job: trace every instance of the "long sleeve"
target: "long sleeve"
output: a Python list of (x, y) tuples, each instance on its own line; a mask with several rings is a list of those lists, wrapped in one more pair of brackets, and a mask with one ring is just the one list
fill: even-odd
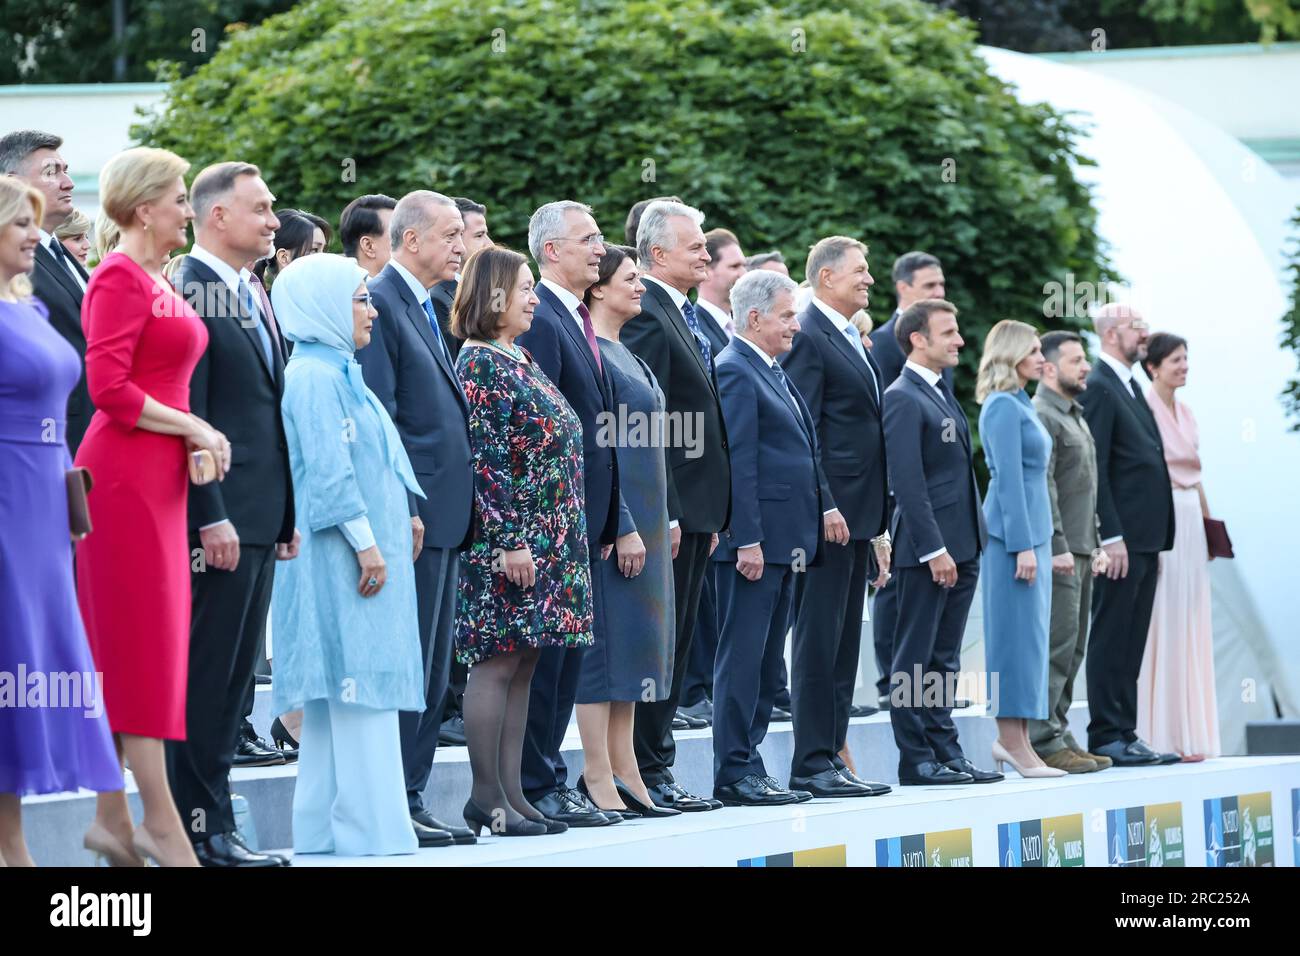
[(147, 394), (131, 380), (135, 350), (145, 325), (153, 315), (149, 301), (141, 293), (138, 280), (123, 269), (111, 264), (94, 284), (84, 303), (85, 328), (87, 343), (85, 362), (89, 392), (94, 405), (119, 424), (129, 428), (134, 428), (142, 414)]
[[(396, 371), (400, 358), (398, 353), (400, 340), (395, 324), (399, 320), (385, 298), (377, 296), (374, 301), (377, 315), (371, 330), (370, 344), (356, 352), (355, 359), (361, 366), (367, 387), (375, 394), (395, 424), (399, 421), (396, 394)], [(408, 512), (412, 517), (418, 514), (416, 496), (408, 493)]]
[[(799, 393), (812, 419), (815, 433), (819, 441), (822, 435), (821, 424), (824, 388), (824, 364), (819, 351), (811, 342), (807, 333), (797, 333), (794, 339), (791, 350), (782, 357), (781, 362), (784, 371)], [(817, 458), (817, 470), (822, 499), (822, 509), (824, 513), (837, 509), (828, 480), (821, 465), (822, 452), (819, 446)]]
[[(188, 499), (188, 524), (191, 529), (204, 529), (229, 520), (221, 482), (211, 481), (203, 485), (190, 485)], [(197, 363), (191, 376), (189, 405), (192, 414), (205, 421), (209, 421), (211, 362), (213, 329), (211, 321), (196, 309), (209, 333), (209, 345)], [(198, 300), (208, 294), (206, 284), (195, 282), (192, 293)]]
[(1098, 385), (1089, 388), (1080, 396), (1085, 418), (1095, 440), (1098, 485), (1097, 496), (1097, 512), (1100, 518), (1101, 538), (1103, 542), (1116, 540), (1123, 537), (1124, 531), (1116, 505), (1110, 481), (1110, 466), (1109, 461), (1116, 413), (1115, 400), (1109, 389)]
[(1023, 445), (1021, 431), (1023, 418), (1018, 400), (1011, 393), (995, 394), (987, 399), (981, 423), (981, 440), (990, 469), (993, 473), (996, 490), (996, 505), (1001, 514), (1004, 544), (1009, 552), (1016, 553), (1033, 549), (1024, 476)]
[(894, 490), (896, 507), (902, 514), (902, 531), (910, 535), (918, 556), (931, 556), (944, 552), (946, 546), (934, 515), (926, 484), (921, 441), (924, 424), (920, 409), (915, 399), (901, 391), (891, 390), (884, 395), (884, 425), (891, 485)]
[(1039, 416), (1052, 442), (1052, 448), (1049, 458), (1046, 477), (1052, 516), (1053, 537), (1051, 543), (1053, 556), (1070, 553), (1070, 548), (1064, 529), (1059, 503), (1056, 476), (1058, 464), (1058, 448), (1062, 435), (1047, 416)]
[[(655, 379), (666, 389), (665, 383), (671, 383), (671, 363), (665, 329), (657, 317), (647, 312), (643, 312), (626, 324), (620, 333), (620, 342), (648, 366)], [(671, 458), (666, 462), (668, 516), (671, 522), (679, 521), (682, 513)]]
[(729, 531), (733, 540), (740, 548), (763, 542), (764, 536), (757, 494), (759, 478), (758, 459), (759, 434), (757, 397), (752, 380), (738, 365), (724, 363), (719, 370), (720, 399), (729, 438), (731, 457), (732, 507)]
[(316, 532), (366, 515), (368, 510), (357, 479), (352, 457), (357, 432), (353, 416), (372, 413), (365, 405), (350, 407), (344, 403), (337, 373), (318, 362), (308, 360), (287, 382), (282, 407), (291, 459), (302, 463), (296, 470), (303, 479), (296, 488), (299, 513), (305, 515), (307, 527)]
[(470, 405), (469, 434), (472, 466), (475, 472), (475, 490), (484, 536), (490, 548), (505, 551), (518, 550), (528, 545), (522, 520), (514, 504), (515, 497), (510, 433), (514, 408), (512, 396), (498, 380), (501, 373), (493, 360), (481, 349), (461, 350), (461, 378)]

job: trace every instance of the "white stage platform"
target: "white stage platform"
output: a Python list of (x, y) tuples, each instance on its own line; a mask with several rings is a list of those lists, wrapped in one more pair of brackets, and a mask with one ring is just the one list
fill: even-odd
[(1045, 781), (1023, 780), (1011, 773), (1004, 783), (967, 787), (899, 788), (882, 798), (816, 801), (789, 808), (735, 808), (650, 822), (631, 821), (611, 827), (533, 838), (482, 838), (476, 846), (423, 850), (412, 856), (376, 858), (296, 857), (294, 866), (853, 866), (1144, 865), (1183, 866), (1238, 865), (1296, 866), (1300, 804), (1300, 757), (1238, 757), (1167, 767), (1118, 769)]

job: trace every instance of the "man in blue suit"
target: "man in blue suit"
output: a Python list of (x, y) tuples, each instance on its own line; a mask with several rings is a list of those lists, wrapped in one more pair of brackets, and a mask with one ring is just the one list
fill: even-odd
[[(603, 595), (594, 565), (608, 555), (617, 535), (619, 512), (618, 478), (613, 447), (598, 441), (600, 415), (614, 412), (612, 385), (603, 368), (590, 314), (582, 300), (585, 290), (597, 281), (605, 246), (589, 207), (571, 200), (544, 204), (533, 213), (529, 223), (529, 247), (542, 275), (535, 291), (539, 300), (530, 329), (516, 339), (518, 344), (528, 349), (538, 366), (559, 389), (582, 421), (586, 515), (592, 583), (595, 642), (603, 640)], [(528, 718), (523, 751), (521, 780), (525, 796), (544, 816), (575, 826), (601, 826), (622, 821), (618, 812), (603, 813), (578, 790), (569, 787), (561, 746), (575, 703), (582, 657), (581, 649), (543, 648), (531, 681)], [(620, 553), (645, 554), (639, 535), (634, 531), (617, 539)]]
[(714, 797), (726, 805), (778, 806), (812, 799), (811, 792), (784, 789), (767, 772), (757, 748), (768, 728), (792, 612), (795, 577), (818, 559), (822, 534), (822, 480), (814, 420), (776, 358), (788, 352), (799, 324), (794, 307), (795, 282), (778, 273), (759, 269), (743, 276), (730, 294), (736, 335), (716, 361), (719, 391), (731, 449), (732, 516), (713, 559), (721, 564), (717, 581), (722, 622), (714, 676)]
[(999, 781), (1003, 775), (976, 768), (962, 753), (951, 711), (962, 638), (979, 574), (979, 558), (987, 537), (973, 466), (971, 435), (963, 412), (942, 377), (942, 369), (956, 366), (963, 341), (958, 330), (956, 307), (944, 300), (928, 299), (913, 304), (896, 320), (896, 339), (907, 360), (899, 377), (884, 393), (884, 424), (889, 470), (896, 503), (892, 521), (894, 585), (898, 587), (898, 620), (893, 642), (890, 717), (900, 754), (899, 775), (901, 785), (969, 784)]
[(462, 217), (450, 197), (420, 189), (399, 199), (390, 219), (392, 258), (369, 285), (376, 313), (369, 345), (356, 353), (367, 384), (382, 401), (395, 424), (426, 498), (411, 496), (410, 511), (417, 549), (424, 542), (415, 564), (418, 620), (426, 672), (426, 710), (400, 713), (403, 758), (411, 817), (422, 847), (476, 842), (469, 829), (440, 822), (426, 811), (423, 801), (435, 754), (451, 658), (458, 579), (458, 550), (467, 543), (472, 528), (473, 488), (468, 429), (468, 405), (436, 319), (428, 288), (456, 274), (464, 253)]

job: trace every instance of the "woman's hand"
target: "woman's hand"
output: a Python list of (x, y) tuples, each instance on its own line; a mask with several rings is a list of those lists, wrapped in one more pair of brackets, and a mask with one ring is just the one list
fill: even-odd
[(366, 597), (371, 597), (379, 593), (386, 582), (386, 564), (377, 544), (356, 553), (361, 572), (358, 589), (361, 596)]
[(1035, 554), (1033, 550), (1026, 550), (1017, 553), (1016, 562), (1015, 579), (1024, 581), (1030, 585), (1034, 584), (1037, 572), (1037, 563)]
[(636, 577), (643, 569), (645, 562), (646, 550), (639, 533), (634, 531), (617, 538), (615, 545), (619, 570), (628, 578)]
[(500, 569), (510, 582), (522, 587), (530, 588), (534, 586), (536, 573), (534, 560), (530, 550), (526, 547), (500, 553)]
[(218, 481), (223, 480), (231, 466), (231, 446), (225, 435), (195, 416), (191, 416), (195, 426), (192, 432), (186, 436), (187, 451), (207, 450), (213, 457), (217, 473), (216, 477)]

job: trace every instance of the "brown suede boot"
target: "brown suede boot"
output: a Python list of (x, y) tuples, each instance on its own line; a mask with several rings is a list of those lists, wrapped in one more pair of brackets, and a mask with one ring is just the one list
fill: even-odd
[(1095, 761), (1086, 757), (1082, 757), (1069, 749), (1065, 748), (1047, 755), (1039, 754), (1040, 757), (1047, 766), (1073, 774), (1094, 772), (1100, 769)]
[(1094, 754), (1078, 748), (1069, 748), (1080, 757), (1091, 760), (1097, 764), (1097, 770), (1103, 770), (1109, 768), (1114, 764), (1111, 758), (1102, 755)]

